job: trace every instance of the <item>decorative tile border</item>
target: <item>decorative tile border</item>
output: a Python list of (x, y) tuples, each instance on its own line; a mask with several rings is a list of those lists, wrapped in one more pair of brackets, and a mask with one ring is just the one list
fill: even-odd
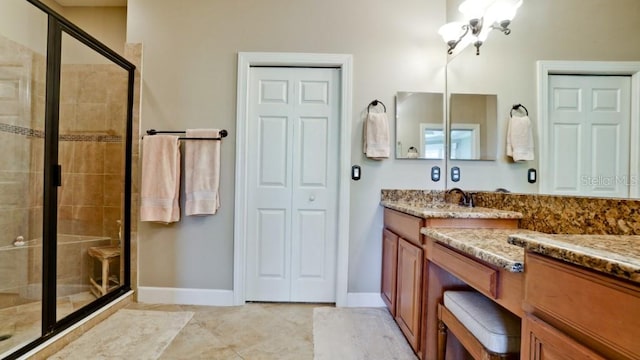
[(95, 142), (118, 143), (123, 142), (122, 136), (112, 135), (60, 135), (59, 138), (60, 141), (76, 141)]
[(10, 133), (18, 135), (23, 135), (28, 137), (32, 137), (43, 138), (44, 136), (44, 131), (36, 130), (19, 126), (11, 125), (3, 123), (0, 123), (0, 132)]
[[(78, 134), (74, 135), (61, 134), (59, 137), (59, 141), (88, 142), (95, 142), (118, 143), (123, 142), (123, 137), (118, 135), (82, 135)], [(42, 131), (19, 126), (0, 123), (0, 132), (2, 132), (36, 138), (44, 138), (45, 133)]]

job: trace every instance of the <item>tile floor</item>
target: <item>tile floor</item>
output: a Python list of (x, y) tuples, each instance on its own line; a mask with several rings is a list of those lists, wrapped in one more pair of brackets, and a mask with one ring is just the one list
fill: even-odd
[[(32, 302), (2, 309), (0, 309), (0, 335), (9, 334), (12, 336), (7, 339), (0, 342), (0, 354), (19, 347), (39, 337), (41, 333), (41, 310), (42, 306), (40, 301), (32, 301)], [(94, 300), (96, 298), (88, 291), (80, 293), (62, 297), (57, 300), (57, 313), (59, 319), (79, 309)]]
[[(167, 311), (193, 311), (194, 316), (167, 347), (160, 359), (245, 359), (284, 359), (313, 359), (313, 308), (320, 306), (333, 306), (326, 304), (303, 304), (249, 303), (244, 306), (222, 307), (179, 305), (163, 305), (132, 303), (125, 308), (132, 309)], [(1, 344), (0, 353), (38, 337), (40, 330), (40, 302), (33, 303), (0, 311), (0, 323), (5, 327), (11, 325), (15, 335)], [(81, 307), (94, 299), (88, 292), (58, 299), (58, 307), (61, 317)]]
[(193, 317), (166, 348), (160, 359), (194, 359), (229, 360), (234, 359), (255, 360), (268, 359), (279, 360), (294, 359), (298, 360), (313, 359), (313, 308), (320, 306), (330, 306), (321, 304), (294, 304), (252, 303), (236, 307), (221, 307), (178, 305), (154, 305), (133, 303), (126, 308), (131, 309), (171, 311), (191, 311), (195, 313)]

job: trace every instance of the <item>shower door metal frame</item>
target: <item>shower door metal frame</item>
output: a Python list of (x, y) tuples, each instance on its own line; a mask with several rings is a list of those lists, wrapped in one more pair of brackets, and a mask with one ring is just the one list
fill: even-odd
[[(45, 126), (44, 153), (44, 174), (42, 275), (42, 318), (41, 337), (12, 353), (7, 359), (18, 358), (54, 336), (128, 292), (131, 288), (130, 276), (131, 272), (130, 255), (131, 208), (132, 128), (135, 66), (127, 60), (38, 0), (26, 0), (47, 14), (48, 20), (46, 75)], [(122, 233), (122, 260), (124, 264), (124, 277), (121, 286), (58, 321), (56, 317), (56, 310), (57, 208), (57, 190), (61, 182), (61, 168), (58, 162), (59, 114), (60, 94), (61, 59), (62, 51), (61, 45), (63, 32), (100, 54), (128, 72), (128, 78), (125, 153), (124, 191)]]

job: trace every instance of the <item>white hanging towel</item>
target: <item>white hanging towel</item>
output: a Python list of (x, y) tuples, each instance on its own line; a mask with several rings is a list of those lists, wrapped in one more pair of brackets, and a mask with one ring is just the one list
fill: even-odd
[(142, 165), (141, 169), (142, 173), (140, 220), (145, 221), (167, 223), (176, 222), (180, 220), (179, 197), (180, 169), (180, 153), (178, 136), (169, 135), (144, 136), (143, 142)]
[[(215, 214), (220, 206), (219, 197), (220, 155), (220, 141), (214, 140), (187, 140), (185, 143), (185, 190), (186, 196), (185, 211), (186, 215), (210, 215)], [(216, 129), (186, 129), (186, 137), (199, 137), (204, 138), (215, 137), (219, 137), (220, 130)]]
[(531, 126), (531, 122), (528, 116), (512, 116), (509, 121), (507, 133), (507, 150), (506, 148), (507, 155), (512, 157), (514, 161), (527, 161), (534, 160), (534, 148), (533, 135)]
[(379, 113), (369, 112), (364, 123), (364, 137), (363, 141), (364, 145), (364, 153), (369, 158), (377, 160), (381, 160), (390, 156), (390, 139), (388, 119), (386, 113)]

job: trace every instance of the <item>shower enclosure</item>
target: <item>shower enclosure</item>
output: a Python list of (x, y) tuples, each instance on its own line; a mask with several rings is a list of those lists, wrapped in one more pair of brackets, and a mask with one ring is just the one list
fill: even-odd
[(63, 18), (37, 0), (4, 0), (0, 5), (0, 358), (16, 358), (130, 290), (129, 247), (131, 188), (131, 129), (134, 65)]

